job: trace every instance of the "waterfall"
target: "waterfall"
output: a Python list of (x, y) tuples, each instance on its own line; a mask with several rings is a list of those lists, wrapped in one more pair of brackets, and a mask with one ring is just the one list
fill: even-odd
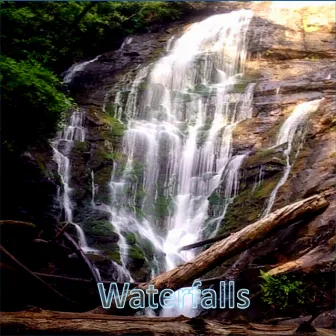
[(87, 61), (78, 63), (71, 66), (65, 73), (65, 75), (63, 79), (64, 83), (68, 84), (71, 83), (71, 82), (78, 71), (79, 72), (84, 71), (87, 65), (94, 62), (99, 59), (100, 55), (99, 55), (94, 58), (94, 59)]
[(223, 181), (221, 182), (224, 186), (224, 203), (225, 204), (221, 205), (223, 209), (221, 215), (209, 221), (207, 225), (214, 227), (214, 230), (210, 236), (210, 238), (215, 237), (218, 231), (220, 225), (224, 219), (228, 208), (230, 204), (231, 204), (238, 193), (239, 187), (239, 177), (240, 179), (239, 172), (240, 168), (245, 158), (246, 154), (241, 154), (243, 155), (238, 155), (232, 158), (225, 168), (223, 176)]
[(52, 147), (54, 152), (54, 160), (56, 161), (58, 168), (58, 174), (60, 175), (63, 186), (63, 194), (60, 198), (64, 214), (64, 221), (74, 225), (79, 239), (79, 245), (84, 252), (97, 252), (96, 250), (89, 247), (82, 229), (79, 225), (73, 222), (73, 204), (71, 200), (71, 195), (72, 189), (70, 186), (70, 173), (71, 165), (69, 157), (75, 141), (79, 141), (83, 142), (85, 140), (84, 117), (84, 112), (77, 110), (71, 114), (69, 125), (63, 129), (52, 143)]
[(63, 186), (63, 193), (61, 203), (63, 207), (64, 213), (64, 219), (66, 222), (73, 223), (73, 207), (70, 196), (71, 194), (71, 189), (69, 185), (70, 181), (70, 163), (69, 156), (73, 147), (75, 141), (84, 141), (85, 137), (85, 131), (83, 126), (84, 116), (83, 111), (75, 111), (71, 114), (69, 125), (62, 130), (58, 135), (56, 139), (52, 142), (52, 146), (54, 153), (54, 160), (56, 161), (58, 168), (58, 174), (60, 175)]
[[(115, 95), (114, 117), (126, 122), (127, 126), (122, 143), (122, 159), (115, 160), (111, 183), (111, 203), (109, 208), (116, 231), (122, 236), (131, 231), (151, 241), (158, 254), (165, 255), (164, 264), (155, 258), (150, 261), (153, 275), (195, 258), (193, 251), (178, 252), (181, 246), (192, 243), (201, 238), (208, 211), (208, 198), (221, 183), (225, 185), (226, 208), (238, 191), (239, 169), (245, 155), (238, 155), (232, 158), (231, 142), (233, 129), (237, 123), (252, 116), (252, 100), (255, 83), (245, 83), (243, 90), (236, 90), (237, 85), (244, 83), (244, 66), (247, 54), (246, 49), (246, 33), (253, 13), (247, 9), (225, 14), (214, 15), (203, 21), (194, 24), (179, 38), (171, 38), (167, 44), (166, 55), (153, 64), (140, 68), (130, 87), (126, 103), (122, 106), (121, 91)], [(193, 316), (197, 313), (189, 307), (182, 312), (186, 315)], [(215, 235), (220, 223), (219, 218), (212, 233)], [(121, 255), (127, 256), (127, 247)], [(122, 263), (127, 267), (127, 257)]]
[(257, 177), (255, 179), (254, 184), (252, 189), (253, 193), (256, 189), (256, 188), (260, 186), (263, 180), (264, 176), (264, 167), (262, 164), (259, 169), (259, 173)]
[(296, 157), (302, 145), (304, 140), (305, 132), (304, 127), (308, 118), (309, 114), (317, 110), (322, 99), (306, 102), (302, 103), (296, 106), (293, 111), (283, 124), (278, 134), (276, 143), (275, 147), (287, 143), (287, 148), (283, 151), (286, 158), (286, 165), (283, 175), (273, 190), (268, 201), (265, 209), (262, 215), (264, 217), (268, 215), (271, 211), (275, 201), (278, 192), (280, 188), (287, 180), (291, 170), (292, 164), (292, 158), (291, 158), (294, 141), (298, 141), (297, 142), (295, 150), (294, 157)]
[(126, 46), (130, 44), (131, 44), (131, 43), (133, 39), (132, 37), (129, 37), (125, 38), (119, 49), (119, 50), (123, 50), (125, 47)]
[[(121, 233), (129, 231), (135, 232), (151, 240), (157, 250), (165, 252), (166, 258), (166, 270), (193, 258), (194, 252), (178, 252), (179, 247), (196, 241), (202, 231), (204, 222), (207, 216), (208, 198), (219, 185), (226, 167), (229, 162), (224, 178), (228, 184), (226, 196), (231, 199), (236, 191), (238, 180), (237, 173), (244, 156), (238, 156), (230, 162), (232, 131), (238, 121), (252, 117), (251, 103), (253, 95), (254, 84), (247, 85), (244, 92), (234, 92), (235, 85), (242, 82), (246, 53), (246, 32), (252, 16), (252, 11), (242, 10), (226, 14), (214, 15), (203, 21), (195, 24), (172, 45), (170, 39), (167, 46), (168, 54), (155, 63), (139, 70), (130, 90), (125, 107), (120, 108), (120, 97), (117, 93), (115, 102), (119, 106), (114, 117), (127, 120), (127, 128), (123, 140), (122, 151), (125, 155), (125, 162), (117, 163), (111, 180), (112, 199), (110, 208), (112, 213), (113, 223)], [(158, 233), (153, 206), (163, 200), (167, 203), (166, 236)], [(146, 86), (145, 92), (141, 101), (139, 95), (139, 86)], [(137, 217), (137, 212), (145, 215), (141, 218)]]

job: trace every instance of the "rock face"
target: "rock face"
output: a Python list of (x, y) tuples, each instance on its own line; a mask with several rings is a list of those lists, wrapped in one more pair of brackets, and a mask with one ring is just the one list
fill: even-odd
[[(104, 279), (111, 280), (111, 260), (120, 264), (120, 252), (118, 246), (118, 236), (110, 222), (114, 220), (102, 203), (108, 203), (112, 197), (109, 184), (115, 161), (118, 154), (125, 126), (114, 117), (116, 92), (123, 88), (127, 96), (139, 66), (149, 65), (164, 53), (168, 41), (172, 36), (181, 34), (190, 23), (215, 13), (226, 12), (241, 7), (252, 7), (254, 14), (248, 33), (249, 44), (248, 49), (249, 56), (245, 71), (247, 82), (255, 83), (253, 102), (253, 117), (238, 124), (233, 132), (232, 154), (247, 154), (240, 170), (240, 181), (238, 194), (229, 206), (220, 227), (219, 233), (235, 231), (259, 219), (273, 190), (283, 176), (286, 165), (285, 145), (275, 146), (278, 133), (285, 120), (299, 103), (323, 98), (318, 109), (310, 115), (306, 125), (304, 142), (293, 161), (288, 178), (277, 192), (273, 210), (303, 198), (335, 187), (336, 168), (335, 163), (336, 156), (335, 145), (336, 125), (335, 24), (334, 5), (293, 8), (278, 8), (276, 3), (257, 3), (251, 4), (219, 3), (207, 4), (207, 11), (201, 11), (195, 16), (159, 29), (155, 32), (134, 36), (131, 43), (118, 50), (103, 54), (75, 76), (69, 86), (81, 108), (85, 111), (85, 142), (76, 142), (71, 153), (71, 177), (72, 199), (74, 203), (74, 222), (80, 223), (86, 235), (89, 245), (102, 251), (102, 256), (93, 260), (99, 268)], [(268, 270), (304, 256), (316, 248), (332, 244), (335, 222), (336, 194), (329, 195), (330, 207), (320, 215), (284, 229), (276, 235), (257, 245), (244, 254), (218, 267), (208, 277), (226, 274), (226, 278), (235, 278), (242, 286), (246, 286), (257, 297), (245, 315), (250, 319), (273, 318), (271, 311), (256, 293), (260, 292), (259, 269)], [(29, 172), (37, 170), (36, 184), (41, 192), (43, 214), (31, 204), (22, 206), (23, 212), (34, 214), (28, 218), (23, 215), (21, 219), (36, 222), (50, 221), (57, 222), (60, 208), (55, 199), (60, 182), (51, 152), (45, 149), (41, 162), (37, 151), (28, 156)], [(323, 283), (322, 295), (324, 300), (317, 299), (310, 302), (304, 312), (310, 315), (315, 306), (321, 305), (323, 310), (329, 309), (333, 302), (333, 263), (319, 267), (316, 261), (307, 268), (295, 271), (293, 277), (308, 284), (312, 293), (319, 282)], [(144, 281), (150, 276), (148, 264), (153, 256), (153, 247), (149, 241), (140, 241), (137, 237), (127, 236), (127, 240), (130, 250), (130, 271), (135, 280)], [(209, 199), (209, 214), (223, 207), (222, 184)], [(224, 319), (232, 318), (237, 312), (215, 312), (216, 317)], [(292, 307), (282, 313), (294, 316), (299, 312)], [(25, 201), (30, 197), (23, 194)], [(256, 280), (250, 285), (250, 279)]]
[[(335, 107), (333, 103), (335, 96), (335, 22), (332, 5), (294, 8), (279, 8), (275, 3), (256, 3), (252, 5), (254, 15), (248, 33), (249, 44), (248, 48), (249, 56), (245, 71), (246, 82), (256, 82), (253, 101), (253, 118), (243, 121), (234, 129), (232, 148), (233, 154), (248, 153), (242, 165), (240, 173), (241, 177), (238, 195), (229, 206), (218, 233), (235, 231), (259, 219), (272, 192), (282, 177), (286, 168), (285, 145), (274, 147), (280, 127), (299, 103), (324, 98), (318, 110), (310, 115), (306, 129), (304, 145), (298, 150), (287, 180), (277, 193), (273, 210), (307, 196), (331, 188), (335, 183), (335, 152), (333, 142), (335, 135)], [(72, 153), (72, 185), (76, 202), (75, 222), (82, 223), (90, 244), (105, 251), (105, 256), (119, 263), (116, 239), (113, 231), (102, 238), (102, 232), (94, 232), (96, 228), (105, 226), (101, 223), (110, 219), (110, 214), (99, 208), (99, 204), (108, 202), (110, 197), (109, 185), (115, 157), (123, 135), (123, 125), (112, 117), (116, 107), (114, 102), (117, 91), (125, 87), (125, 98), (139, 67), (149, 65), (164, 53), (167, 42), (173, 35), (180, 35), (188, 25), (182, 22), (156, 32), (132, 37), (132, 42), (119, 50), (101, 55), (98, 60), (89, 64), (84, 71), (77, 73), (70, 86), (79, 104), (86, 112), (86, 142), (77, 144)], [(283, 230), (281, 234), (254, 248), (246, 263), (234, 270), (224, 264), (211, 275), (226, 273), (239, 279), (247, 276), (249, 263), (256, 266), (250, 270), (253, 275), (260, 266), (264, 269), (300, 256), (315, 247), (326, 243), (332, 236), (334, 196), (330, 196), (332, 204), (322, 215), (313, 220), (308, 219), (299, 226)], [(150, 253), (129, 238), (131, 265), (131, 272), (140, 281), (149, 276), (146, 261)], [(223, 206), (221, 187), (210, 198), (209, 214)], [(219, 4), (213, 4), (208, 13), (201, 13), (200, 17), (229, 10)], [(93, 201), (97, 207), (94, 211), (90, 205)]]
[[(336, 118), (335, 61), (335, 21), (333, 5), (322, 7), (310, 7), (294, 9), (274, 8), (270, 4), (258, 3), (253, 6), (255, 15), (252, 21), (250, 31), (250, 59), (246, 66), (247, 73), (257, 77), (253, 103), (254, 115), (252, 119), (241, 122), (234, 130), (233, 143), (233, 153), (250, 152), (241, 168), (240, 191), (229, 208), (222, 223), (221, 232), (231, 232), (257, 220), (261, 216), (272, 191), (283, 175), (286, 164), (282, 147), (270, 148), (276, 144), (277, 135), (281, 126), (298, 103), (323, 98), (317, 111), (311, 114), (306, 125), (304, 142), (293, 162), (288, 178), (278, 192), (272, 209), (274, 210), (310, 195), (335, 187), (336, 180), (335, 153)], [(299, 258), (308, 258), (314, 249), (325, 246), (329, 246), (334, 234), (335, 220), (334, 215), (336, 198), (334, 194), (329, 197), (331, 204), (327, 210), (316, 218), (308, 218), (296, 227), (285, 229), (274, 237), (256, 246), (232, 261), (220, 266), (208, 276), (217, 276), (223, 274), (225, 278), (234, 278), (243, 286), (247, 286), (253, 294), (260, 290), (259, 269), (266, 270)], [(316, 259), (312, 259), (309, 267), (303, 268), (290, 274), (289, 279), (299, 279), (307, 284), (306, 295), (316, 295), (317, 292), (326, 299), (322, 302), (307, 300), (305, 309), (283, 308), (283, 314), (318, 313), (318, 306), (326, 308), (333, 306), (333, 300), (330, 294), (335, 292), (331, 283), (334, 279), (335, 263), (320, 264), (323, 259), (332, 259), (329, 248)], [(273, 316), (257, 297), (245, 316), (253, 319), (257, 315), (269, 318)], [(230, 319), (238, 313), (216, 312), (217, 317), (222, 314), (222, 319)], [(320, 281), (329, 288), (319, 292), (313, 284)], [(250, 283), (249, 279), (255, 279), (254, 284)]]

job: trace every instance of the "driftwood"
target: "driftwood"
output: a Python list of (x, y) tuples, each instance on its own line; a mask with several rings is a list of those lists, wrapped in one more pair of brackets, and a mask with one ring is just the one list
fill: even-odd
[(191, 249), (203, 246), (217, 242), (226, 238), (232, 234), (230, 233), (226, 234), (224, 234), (216, 237), (204, 240), (188, 245), (186, 245), (180, 248), (179, 251), (182, 251)]
[(91, 263), (83, 251), (74, 240), (68, 233), (64, 232), (63, 235), (69, 243), (70, 243), (78, 257), (81, 258), (86, 265), (90, 272), (95, 282), (99, 282), (99, 280), (98, 276)]
[[(31, 311), (23, 312), (0, 313), (0, 326), (3, 334), (48, 334), (95, 335), (134, 336), (138, 335), (147, 336), (169, 336), (173, 335), (188, 336), (203, 336), (246, 335), (254, 336), (271, 335), (297, 335), (295, 332), (297, 325), (269, 325), (261, 324), (227, 325), (215, 321), (199, 318), (187, 318), (182, 316), (173, 318), (136, 316), (128, 317), (112, 316), (84, 313), (65, 313), (46, 311), (35, 312)], [(334, 335), (332, 330), (321, 329), (313, 336), (330, 336)]]
[[(199, 254), (194, 260), (157, 276), (147, 283), (137, 286), (141, 289), (146, 290), (150, 284), (159, 291), (168, 288), (176, 290), (190, 284), (191, 280), (199, 278), (213, 268), (228, 259), (251, 247), (255, 244), (286, 225), (291, 224), (306, 217), (310, 217), (328, 206), (329, 202), (321, 195), (315, 195), (308, 198), (286, 206), (270, 214), (266, 217), (246, 227), (223, 240), (214, 244), (208, 249)], [(128, 303), (132, 296), (129, 295), (126, 299), (126, 303), (125, 308), (121, 310), (116, 308), (114, 304), (108, 310), (98, 307), (92, 312), (104, 314), (134, 314), (135, 310), (130, 308)]]
[(12, 263), (23, 273), (39, 284), (39, 287), (48, 295), (54, 300), (58, 300), (55, 302), (59, 302), (63, 303), (65, 302), (68, 304), (74, 305), (76, 304), (50, 286), (37, 275), (35, 274), (31, 271), (25, 266), (21, 263), (2, 246), (0, 244), (0, 250), (7, 258), (11, 260)]

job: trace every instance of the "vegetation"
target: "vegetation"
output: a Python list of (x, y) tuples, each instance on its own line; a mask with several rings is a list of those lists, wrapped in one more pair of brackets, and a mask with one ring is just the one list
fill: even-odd
[(86, 235), (90, 236), (91, 237), (112, 237), (114, 241), (115, 240), (117, 241), (118, 240), (118, 236), (115, 232), (113, 225), (110, 222), (102, 220), (98, 220), (100, 221), (88, 221), (84, 222), (83, 230), (85, 231)]
[(272, 276), (267, 274), (266, 272), (261, 271), (261, 277), (264, 282), (261, 286), (262, 292), (262, 300), (269, 305), (275, 308), (283, 310), (287, 308), (288, 306), (292, 306), (304, 304), (303, 295), (304, 290), (302, 282), (297, 280), (290, 279), (285, 275)]
[[(46, 141), (54, 136), (57, 129), (61, 125), (65, 113), (70, 107), (70, 101), (60, 79), (59, 75), (75, 61), (94, 56), (120, 46), (122, 41), (125, 36), (144, 30), (152, 25), (178, 18), (185, 6), (183, 3), (143, 2), (51, 2), (3, 2), (0, 12), (2, 20), (2, 55), (0, 63), (1, 75), (2, 107), (2, 151), (8, 151), (18, 155), (30, 147)], [(118, 135), (124, 133), (121, 128), (115, 127), (113, 131)]]
[(6, 150), (20, 152), (25, 149), (27, 145), (34, 146), (44, 141), (49, 135), (54, 134), (59, 124), (63, 119), (66, 111), (70, 108), (71, 102), (62, 91), (59, 79), (50, 71), (34, 60), (18, 61), (8, 57), (3, 56), (0, 58), (1, 76), (2, 120), (1, 130), (2, 138), (2, 144)]

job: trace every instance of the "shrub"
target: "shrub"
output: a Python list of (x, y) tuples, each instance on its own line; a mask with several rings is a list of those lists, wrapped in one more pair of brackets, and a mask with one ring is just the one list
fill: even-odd
[(290, 279), (285, 275), (272, 276), (267, 274), (266, 272), (261, 271), (261, 277), (264, 282), (261, 286), (262, 292), (262, 300), (269, 305), (282, 310), (286, 309), (288, 306), (292, 306), (304, 303), (303, 298), (303, 291), (304, 293), (303, 283), (300, 281)]

